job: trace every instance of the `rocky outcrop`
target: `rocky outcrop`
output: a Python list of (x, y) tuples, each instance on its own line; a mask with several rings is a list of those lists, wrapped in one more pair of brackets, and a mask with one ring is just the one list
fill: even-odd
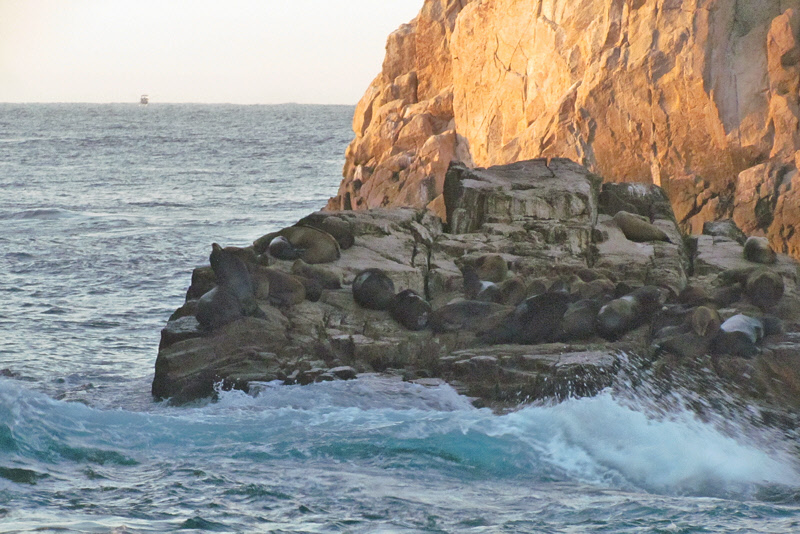
[(794, 159), (800, 146), (800, 0), (661, 0), (650, 2), (566, 0), (427, 0), (417, 18), (389, 37), (384, 68), (359, 103), (354, 120), (355, 138), (348, 149), (343, 182), (328, 209), (365, 209), (383, 206), (428, 206), (443, 217), (444, 176), (450, 159), (482, 167), (538, 157), (565, 157), (580, 162), (608, 181), (653, 183), (667, 191), (682, 231), (699, 234), (705, 222), (732, 217), (746, 233), (767, 236), (778, 251), (800, 257), (800, 234), (794, 231), (798, 207), (798, 165)]
[[(732, 224), (709, 228), (710, 233), (684, 242), (665, 193), (657, 186), (603, 183), (586, 169), (566, 159), (540, 159), (484, 169), (452, 164), (445, 176), (443, 201), (448, 224), (426, 209), (382, 209), (312, 213), (301, 222), (338, 231), (344, 245), (336, 261), (310, 266), (271, 258), (267, 239), (257, 239), (255, 247), (225, 250), (246, 262), (253, 273), (271, 272), (268, 288), (257, 287), (255, 293), (263, 317), (244, 317), (209, 331), (201, 328), (195, 318), (197, 299), (215, 286), (209, 267), (195, 269), (185, 305), (177, 310), (163, 330), (153, 384), (153, 396), (183, 402), (214, 394), (215, 385), (254, 391), (265, 381), (298, 384), (352, 378), (361, 373), (389, 373), (430, 386), (445, 381), (482, 404), (504, 409), (538, 399), (590, 395), (610, 385), (622, 362), (635, 355), (648, 362), (666, 360), (669, 369), (704, 359), (654, 343), (654, 333), (701, 304), (715, 308), (724, 319), (745, 312), (759, 320), (768, 313), (780, 317), (785, 331), (757, 340), (756, 358), (716, 353), (706, 367), (724, 374), (745, 367), (754, 379), (745, 381), (759, 400), (800, 403), (800, 368), (790, 350), (797, 349), (800, 314), (796, 264), (785, 255), (769, 266), (746, 261)], [(354, 301), (353, 282), (366, 269), (380, 269), (392, 279), (396, 293), (411, 290), (432, 305), (428, 327), (411, 331), (399, 323), (396, 312), (362, 307)], [(331, 281), (311, 300), (275, 299), (294, 272)], [(755, 269), (764, 269), (766, 282), (780, 285), (772, 303), (748, 297)], [(667, 237), (647, 241), (627, 232), (617, 215), (622, 212)], [(467, 301), (465, 273), (475, 273), (482, 281)], [(710, 341), (715, 334), (707, 320), (701, 332)], [(627, 323), (616, 329), (618, 312)]]

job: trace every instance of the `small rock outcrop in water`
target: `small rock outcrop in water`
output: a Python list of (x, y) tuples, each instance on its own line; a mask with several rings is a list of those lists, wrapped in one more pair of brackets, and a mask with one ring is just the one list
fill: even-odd
[[(666, 196), (658, 186), (605, 183), (572, 161), (539, 159), (479, 170), (452, 164), (443, 187), (448, 225), (428, 210), (402, 209), (314, 213), (312, 219), (331, 228), (347, 228), (350, 244), (328, 262), (311, 265), (271, 257), (267, 246), (273, 233), (247, 249), (231, 249), (266, 286), (258, 285), (255, 294), (260, 312), (205, 331), (195, 318), (197, 300), (215, 286), (208, 266), (195, 270), (185, 303), (164, 327), (153, 382), (153, 396), (182, 402), (213, 395), (215, 384), (247, 390), (255, 382), (279, 380), (288, 385), (351, 378), (357, 373), (388, 372), (427, 384), (443, 379), (463, 393), (494, 407), (509, 407), (535, 399), (593, 394), (611, 384), (621, 354), (636, 354), (648, 361), (668, 362), (668, 369), (687, 362), (703, 365), (762, 399), (800, 404), (800, 337), (796, 263), (782, 254), (770, 265), (746, 260), (742, 243), (722, 235), (681, 236)], [(372, 309), (355, 302), (352, 282), (366, 280), (364, 273), (384, 273), (393, 284), (379, 284), (397, 296), (386, 309)], [(631, 241), (613, 218), (623, 208), (659, 230), (651, 241)], [(479, 284), (502, 286), (513, 279), (514, 297), (466, 300), (464, 273)], [(312, 303), (300, 280), (318, 279), (316, 301)], [(749, 338), (746, 329), (760, 325), (759, 335)], [(763, 299), (762, 286), (775, 300)], [(724, 323), (738, 314), (749, 318)]]
[(767, 236), (774, 249), (800, 259), (800, 232), (793, 230), (800, 219), (800, 96), (800, 0), (635, 1), (531, 0), (426, 0), (418, 16), (389, 36), (382, 70), (357, 105), (353, 123), (355, 137), (348, 148), (344, 176), (337, 195), (327, 205), (332, 210), (409, 206), (429, 207), (444, 217), (442, 196), (447, 166), (453, 158), (470, 166), (498, 165), (535, 157), (568, 157), (609, 180), (657, 184), (667, 192), (682, 231), (699, 235), (705, 222), (731, 217), (746, 234)]

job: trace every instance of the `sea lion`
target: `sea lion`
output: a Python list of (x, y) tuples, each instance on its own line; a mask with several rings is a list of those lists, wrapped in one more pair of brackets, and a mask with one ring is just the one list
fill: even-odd
[(564, 341), (569, 341), (583, 339), (590, 337), (595, 333), (597, 316), (601, 307), (601, 301), (593, 299), (584, 299), (570, 304), (563, 316), (561, 323), (559, 340)]
[(292, 266), (291, 270), (293, 274), (304, 277), (313, 279), (318, 281), (324, 289), (340, 289), (342, 286), (342, 281), (341, 274), (317, 265), (309, 265), (300, 259), (297, 259)]
[(213, 330), (225, 325), (236, 320), (245, 315), (241, 302), (231, 288), (217, 286), (206, 293), (197, 301), (196, 318), (201, 327), (206, 330)]
[(353, 282), (352, 287), (353, 296), (356, 303), (365, 308), (377, 310), (384, 310), (388, 309), (395, 295), (395, 290), (393, 281), (380, 269), (372, 268), (359, 272), (356, 276)]
[(297, 225), (313, 227), (328, 233), (334, 237), (342, 250), (346, 250), (352, 247), (355, 243), (353, 224), (341, 217), (317, 212), (309, 215), (298, 221)]
[(624, 211), (619, 211), (614, 215), (613, 219), (628, 240), (636, 242), (661, 241), (665, 241), (669, 242), (670, 240), (666, 233), (643, 217)]
[(723, 322), (713, 344), (713, 351), (717, 354), (726, 354), (739, 357), (750, 358), (759, 354), (760, 350), (756, 344), (765, 336), (764, 323), (760, 319), (742, 314), (737, 314)]
[(463, 288), (465, 296), (467, 300), (474, 300), (500, 303), (502, 299), (502, 295), (499, 286), (493, 282), (481, 280), (475, 267), (471, 264), (465, 264), (462, 270), (463, 278)]
[(302, 303), (306, 298), (306, 290), (304, 285), (298, 277), (274, 268), (258, 266), (254, 269), (253, 275), (259, 283), (258, 294), (258, 298), (262, 300), (268, 300), (272, 305), (279, 306), (288, 306)]
[(661, 305), (661, 292), (656, 286), (643, 286), (622, 297), (612, 300), (601, 308), (597, 317), (597, 330), (605, 339), (615, 340), (625, 333), (639, 326), (648, 320)]
[(503, 281), (499, 285), (500, 299), (500, 303), (509, 306), (516, 306), (526, 299), (527, 293), (527, 288), (522, 278), (518, 277), (513, 277)]
[(769, 240), (765, 237), (751, 236), (747, 238), (744, 244), (743, 254), (745, 259), (752, 262), (764, 264), (774, 264), (777, 260), (777, 255), (770, 245)]
[(303, 284), (305, 292), (305, 300), (312, 302), (317, 302), (321, 297), (323, 289), (322, 285), (318, 280), (296, 275), (292, 275)]
[(256, 240), (253, 245), (256, 251), (263, 253), (277, 236), (284, 236), (299, 253), (299, 258), (310, 264), (328, 263), (338, 260), (341, 254), (338, 242), (327, 232), (308, 226), (299, 226), (295, 225), (266, 235)]
[(204, 329), (213, 329), (228, 323), (244, 315), (265, 318), (264, 312), (258, 306), (256, 302), (256, 286), (245, 263), (233, 252), (225, 250), (216, 243), (213, 243), (210, 258), (210, 263), (216, 279), (216, 287), (203, 295), (198, 302), (196, 319)]
[(488, 254), (479, 257), (472, 261), (471, 263), (475, 269), (480, 280), (497, 283), (501, 282), (506, 279), (508, 272), (508, 268), (506, 260), (500, 255), (496, 254)]
[(240, 259), (246, 264), (258, 264), (258, 256), (252, 246), (248, 247), (240, 247), (228, 246), (222, 249)]
[(763, 310), (767, 310), (775, 307), (783, 296), (784, 290), (784, 282), (782, 276), (766, 269), (755, 269), (747, 278), (745, 285), (745, 293), (751, 302)]
[(517, 306), (507, 320), (481, 337), (481, 341), (491, 344), (509, 343), (530, 344), (540, 343), (554, 340), (558, 335), (562, 319), (568, 307), (570, 296), (566, 291), (550, 291), (530, 297)]
[(653, 345), (657, 352), (665, 351), (680, 357), (690, 359), (696, 359), (708, 354), (711, 349), (715, 336), (701, 336), (685, 325), (666, 327), (660, 331), (654, 341)]
[(389, 307), (390, 314), (396, 321), (409, 330), (416, 331), (424, 329), (428, 324), (432, 310), (430, 304), (418, 294), (412, 290), (406, 289), (395, 295)]
[(442, 333), (463, 330), (471, 331), (480, 334), (495, 328), (506, 319), (513, 308), (494, 303), (469, 300), (462, 300), (449, 303), (437, 309), (430, 316), (429, 325), (435, 333)]
[(677, 298), (677, 302), (689, 306), (700, 306), (710, 301), (711, 298), (707, 291), (702, 287), (698, 285), (693, 285), (689, 284), (679, 294)]
[(285, 236), (279, 235), (272, 239), (269, 243), (267, 250), (272, 257), (282, 260), (294, 260), (300, 257), (303, 250), (293, 246)]
[(689, 324), (693, 332), (700, 337), (708, 339), (714, 337), (720, 329), (722, 323), (720, 315), (715, 309), (705, 306), (697, 306), (689, 316)]
[(602, 299), (608, 296), (609, 298), (614, 295), (616, 287), (614, 283), (607, 279), (603, 278), (597, 278), (589, 282), (577, 283), (570, 284), (570, 293), (575, 296), (578, 300), (591, 299), (591, 300)]

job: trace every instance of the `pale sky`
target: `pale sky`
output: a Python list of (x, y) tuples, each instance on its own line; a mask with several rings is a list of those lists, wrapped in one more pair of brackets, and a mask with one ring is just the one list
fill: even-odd
[(149, 94), (152, 102), (183, 102), (269, 104), (290, 102), (337, 104), (355, 104), (381, 69), (387, 34), (415, 17), (424, 0), (0, 0), (0, 102), (137, 102), (140, 94)]

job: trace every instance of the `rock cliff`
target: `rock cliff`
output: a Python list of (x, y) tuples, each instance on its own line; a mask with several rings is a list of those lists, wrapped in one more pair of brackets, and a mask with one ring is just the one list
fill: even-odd
[(581, 163), (607, 181), (653, 183), (667, 191), (682, 232), (698, 234), (705, 222), (732, 217), (747, 234), (767, 236), (775, 249), (800, 258), (800, 233), (794, 230), (800, 216), (798, 157), (800, 113), (800, 0), (441, 0), (426, 0), (418, 17), (389, 36), (383, 69), (357, 106), (353, 124), (356, 139), (349, 145), (340, 191), (327, 205), (332, 210), (401, 206), (426, 207), (445, 217), (443, 196), (445, 173), (451, 159), (479, 167), (538, 157), (565, 157)]

